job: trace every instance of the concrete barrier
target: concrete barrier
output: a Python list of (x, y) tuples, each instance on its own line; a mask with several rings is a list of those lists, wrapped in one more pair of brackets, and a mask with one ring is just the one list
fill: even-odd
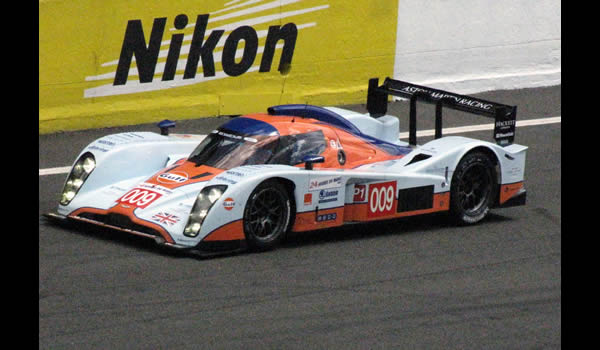
[(395, 78), (462, 93), (469, 93), (493, 90), (558, 85), (561, 80), (561, 2), (557, 0), (505, 0), (491, 1), (469, 0), (439, 1), (399, 0), (398, 19), (394, 73)]

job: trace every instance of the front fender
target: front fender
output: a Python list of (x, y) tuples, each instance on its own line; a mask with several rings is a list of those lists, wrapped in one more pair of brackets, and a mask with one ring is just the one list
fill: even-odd
[(203, 241), (220, 241), (244, 239), (243, 226), (242, 222), (245, 206), (253, 190), (261, 183), (272, 178), (282, 178), (291, 181), (295, 184), (301, 182), (306, 170), (296, 167), (281, 165), (254, 165), (250, 166), (243, 166), (231, 169), (220, 174), (209, 181), (205, 186), (220, 185), (226, 185), (227, 189), (211, 208), (202, 225), (199, 235)]
[(165, 136), (149, 132), (133, 132), (129, 133), (114, 134), (103, 137), (94, 141), (82, 150), (74, 162), (84, 153), (89, 152), (94, 155), (96, 162), (96, 167), (90, 175), (80, 190), (80, 193), (90, 192), (106, 186), (132, 178), (147, 177), (166, 166), (167, 162), (176, 155), (190, 154), (199, 141), (195, 140), (188, 140)]

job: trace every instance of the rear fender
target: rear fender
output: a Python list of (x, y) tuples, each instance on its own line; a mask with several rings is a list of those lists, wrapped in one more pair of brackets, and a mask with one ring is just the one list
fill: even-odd
[(463, 137), (454, 136), (450, 136), (430, 141), (419, 148), (432, 153), (438, 167), (443, 168), (448, 167), (448, 180), (451, 181), (453, 173), (461, 159), (468, 153), (480, 149), (495, 155), (495, 160), (499, 166), (498, 182), (500, 185), (521, 182), (524, 180), (525, 161), (527, 147), (521, 145), (515, 144), (505, 147), (501, 147), (495, 144), (487, 142)]

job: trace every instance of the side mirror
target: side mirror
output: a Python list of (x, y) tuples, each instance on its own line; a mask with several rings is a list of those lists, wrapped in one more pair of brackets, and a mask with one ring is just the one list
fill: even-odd
[(305, 164), (305, 169), (308, 170), (313, 170), (313, 163), (324, 163), (324, 159), (325, 160), (323, 156), (313, 155), (307, 155), (302, 158), (302, 162), (306, 163)]
[(156, 125), (160, 128), (161, 134), (167, 136), (169, 133), (169, 128), (175, 127), (176, 123), (173, 121), (168, 120), (164, 120), (160, 122)]

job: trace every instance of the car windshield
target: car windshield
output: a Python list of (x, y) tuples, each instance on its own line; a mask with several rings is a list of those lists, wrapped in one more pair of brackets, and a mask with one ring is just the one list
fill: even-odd
[(275, 164), (294, 165), (302, 163), (302, 158), (306, 155), (317, 155), (323, 152), (327, 146), (322, 130), (301, 134), (283, 136), (275, 135), (257, 135), (247, 136), (224, 129), (215, 130), (202, 141), (190, 155), (189, 160), (199, 165), (206, 165), (225, 170), (244, 165), (269, 164)]
[(270, 158), (277, 143), (278, 135), (270, 136), (264, 136), (260, 135), (249, 137), (221, 130), (215, 130), (202, 141), (190, 155), (189, 160), (199, 165), (206, 165), (217, 168), (224, 169), (229, 169), (243, 165), (263, 164)]

